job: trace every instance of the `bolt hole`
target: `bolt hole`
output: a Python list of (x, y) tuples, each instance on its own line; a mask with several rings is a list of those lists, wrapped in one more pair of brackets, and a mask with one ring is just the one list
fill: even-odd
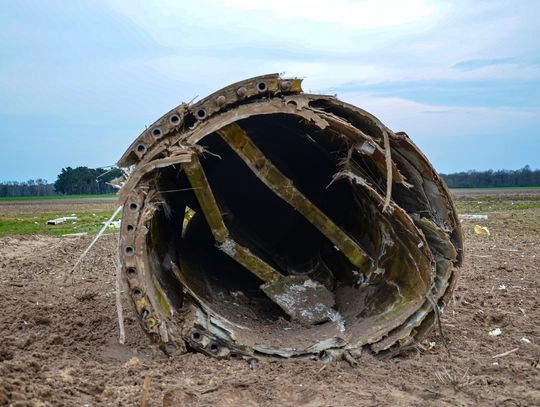
[(201, 340), (202, 336), (199, 332), (196, 331), (192, 333), (191, 336), (193, 340), (198, 342), (199, 341)]
[(127, 269), (126, 272), (129, 277), (132, 277), (136, 275), (137, 273), (136, 269), (132, 267), (131, 267)]
[(172, 115), (170, 118), (170, 122), (174, 124), (177, 124), (180, 120), (180, 119), (178, 115)]
[(324, 363), (327, 363), (331, 361), (332, 360), (332, 356), (326, 351), (321, 351), (318, 355), (318, 360)]
[(130, 224), (129, 223), (126, 227), (126, 229), (128, 232), (132, 232), (134, 230), (134, 226)]
[(217, 353), (219, 349), (219, 345), (215, 343), (212, 343), (209, 348), (211, 352), (216, 353)]
[(134, 289), (133, 292), (133, 296), (137, 298), (141, 298), (143, 294), (141, 290), (139, 289)]
[(134, 252), (134, 248), (131, 246), (127, 246), (125, 249), (126, 256), (127, 255), (132, 255)]
[(129, 206), (130, 210), (135, 211), (138, 209), (138, 204), (134, 202), (131, 202)]
[(196, 114), (199, 119), (204, 119), (206, 116), (206, 111), (203, 109), (199, 109)]
[(150, 315), (150, 311), (146, 308), (142, 310), (141, 313), (142, 318), (145, 319)]
[(233, 352), (234, 353), (230, 353), (229, 356), (229, 358), (233, 359), (237, 359), (239, 357), (238, 354)]
[(137, 151), (141, 153), (143, 153), (146, 149), (146, 148), (143, 144), (139, 144), (137, 147)]
[(154, 128), (152, 132), (152, 133), (155, 138), (157, 138), (161, 137), (162, 133), (162, 132), (160, 128)]
[(259, 82), (257, 86), (257, 87), (260, 92), (264, 92), (267, 88), (267, 86), (265, 82)]

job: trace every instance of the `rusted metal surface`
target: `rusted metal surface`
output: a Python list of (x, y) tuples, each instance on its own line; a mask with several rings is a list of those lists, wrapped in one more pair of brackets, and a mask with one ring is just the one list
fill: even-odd
[(118, 163), (132, 171), (119, 196), (124, 206), (120, 245), (122, 265), (137, 312), (147, 332), (170, 354), (184, 350), (186, 344), (211, 356), (231, 358), (299, 358), (325, 360), (354, 357), (365, 349), (377, 353), (400, 349), (421, 338), (434, 325), (433, 303), (443, 310), (455, 285), (462, 258), (462, 238), (459, 222), (447, 188), (428, 161), (405, 133), (394, 133), (371, 114), (331, 96), (302, 94), (301, 81), (273, 74), (249, 79), (229, 86), (192, 105), (183, 104), (167, 113), (136, 139)]

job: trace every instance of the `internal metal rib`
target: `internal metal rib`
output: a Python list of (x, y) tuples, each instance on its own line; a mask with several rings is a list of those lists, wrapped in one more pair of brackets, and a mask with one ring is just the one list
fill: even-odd
[(235, 122), (216, 131), (238, 155), (259, 179), (278, 196), (289, 204), (331, 241), (349, 260), (354, 265), (368, 274), (371, 269), (372, 261), (365, 251), (338, 226), (295, 187), (293, 181), (288, 178), (274, 165), (252, 141), (244, 130)]
[(248, 270), (265, 282), (274, 281), (280, 278), (282, 275), (268, 264), (251, 252), (250, 250), (239, 244), (231, 238), (229, 231), (224, 222), (218, 205), (197, 155), (193, 155), (190, 163), (183, 163), (182, 166), (192, 187), (213, 235), (221, 250), (231, 257)]

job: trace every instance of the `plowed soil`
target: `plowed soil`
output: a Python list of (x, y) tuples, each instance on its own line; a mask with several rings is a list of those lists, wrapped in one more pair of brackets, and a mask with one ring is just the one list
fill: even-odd
[(440, 334), (435, 330), (420, 344), (401, 355), (382, 358), (365, 352), (354, 367), (344, 361), (325, 364), (314, 362), (291, 362), (249, 363), (242, 361), (215, 360), (201, 354), (189, 353), (169, 358), (153, 345), (140, 328), (127, 297), (123, 300), (126, 329), (126, 345), (119, 345), (115, 298), (115, 235), (106, 235), (90, 253), (80, 269), (71, 275), (70, 270), (92, 237), (64, 239), (45, 236), (14, 236), (0, 239), (0, 405), (25, 406), (54, 406), (145, 405), (144, 397), (148, 398), (148, 406), (463, 406), (540, 406), (540, 208), (492, 212), (481, 224), (490, 230), (491, 236), (473, 234), (474, 222), (463, 222), (466, 239), (466, 258), (454, 297), (443, 313), (442, 327), (451, 357), (447, 355)]

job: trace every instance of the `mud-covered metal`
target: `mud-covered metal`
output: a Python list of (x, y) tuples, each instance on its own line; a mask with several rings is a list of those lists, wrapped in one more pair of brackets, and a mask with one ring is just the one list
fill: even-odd
[(303, 94), (299, 78), (285, 79), (275, 73), (235, 83), (192, 105), (183, 104), (165, 114), (134, 141), (118, 163), (132, 170), (119, 195), (124, 207), (120, 243), (122, 266), (137, 313), (146, 330), (169, 354), (191, 348), (219, 358), (300, 358), (326, 361), (344, 357), (351, 358), (365, 350), (379, 353), (402, 348), (420, 339), (435, 323), (434, 303), (442, 312), (454, 287), (462, 259), (462, 238), (459, 221), (446, 186), (426, 158), (405, 133), (393, 133), (371, 114), (331, 96)]

